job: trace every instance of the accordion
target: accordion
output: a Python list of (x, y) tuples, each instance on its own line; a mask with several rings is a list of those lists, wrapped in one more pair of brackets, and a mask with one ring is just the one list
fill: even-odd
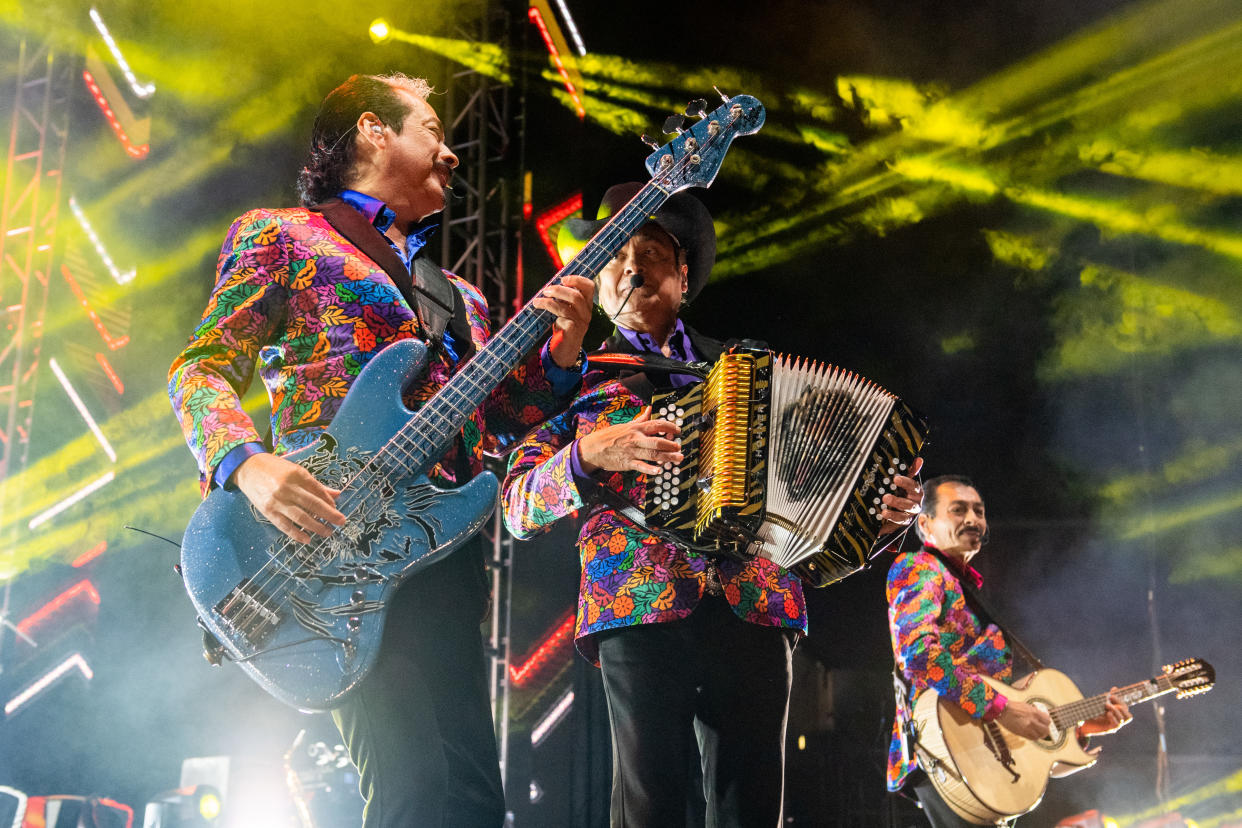
[(882, 495), (896, 491), (893, 478), (907, 470), (924, 444), (928, 423), (896, 397), (862, 377), (835, 367), (754, 348), (736, 347), (717, 359), (705, 381), (654, 396), (651, 417), (673, 421), (681, 427), (683, 464), (668, 464), (649, 480), (643, 510), (647, 524), (691, 548), (743, 559), (760, 556), (792, 570), (811, 586), (825, 586), (864, 568), (881, 526)]

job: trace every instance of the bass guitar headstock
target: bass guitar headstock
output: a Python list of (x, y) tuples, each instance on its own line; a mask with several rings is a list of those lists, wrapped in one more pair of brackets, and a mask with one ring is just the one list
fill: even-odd
[(1183, 660), (1163, 668), (1165, 676), (1169, 679), (1176, 689), (1176, 698), (1183, 698), (1209, 691), (1215, 684), (1215, 672), (1213, 667), (1203, 659), (1193, 658)]
[[(649, 155), (645, 165), (655, 184), (670, 194), (690, 187), (706, 187), (711, 184), (719, 170), (725, 154), (735, 137), (754, 133), (760, 129), (765, 119), (765, 108), (756, 98), (746, 95), (726, 96), (721, 94), (724, 103), (710, 113), (706, 112), (706, 99), (696, 99), (687, 105), (686, 116), (697, 117), (698, 121), (686, 128), (684, 116), (674, 115), (665, 122), (664, 132), (677, 135), (670, 142)], [(644, 135), (642, 140), (655, 147), (653, 140)]]

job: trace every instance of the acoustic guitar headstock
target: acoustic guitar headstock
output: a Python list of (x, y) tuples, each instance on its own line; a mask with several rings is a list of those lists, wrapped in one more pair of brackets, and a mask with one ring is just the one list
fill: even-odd
[(1164, 667), (1164, 673), (1176, 688), (1176, 697), (1180, 699), (1209, 691), (1215, 684), (1215, 672), (1213, 667), (1203, 659), (1193, 658), (1183, 660)]

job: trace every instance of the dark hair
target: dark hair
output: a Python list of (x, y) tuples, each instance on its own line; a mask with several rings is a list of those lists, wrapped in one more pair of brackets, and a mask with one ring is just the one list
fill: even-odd
[(425, 99), (432, 90), (425, 80), (396, 73), (384, 76), (353, 75), (326, 96), (321, 104), (313, 126), (308, 161), (298, 175), (297, 190), (301, 202), (305, 207), (320, 203), (338, 194), (345, 186), (355, 164), (355, 138), (353, 134), (360, 114), (370, 111), (396, 133), (400, 133), (411, 108), (397, 91), (404, 90)]
[[(977, 489), (972, 480), (964, 475), (947, 474), (935, 477), (928, 480), (923, 484), (924, 496), (921, 506), (920, 514), (934, 517), (938, 503), (938, 489), (942, 484), (950, 483)], [(926, 540), (921, 527), (916, 524), (916, 529), (920, 538)]]

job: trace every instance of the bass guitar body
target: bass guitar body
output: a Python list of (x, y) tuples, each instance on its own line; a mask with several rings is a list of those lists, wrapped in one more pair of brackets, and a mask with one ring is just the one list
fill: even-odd
[(496, 508), (498, 483), (488, 472), (457, 489), (439, 489), (422, 472), (402, 469), (402, 451), (393, 451), (393, 439), (415, 414), (403, 404), (400, 391), (426, 368), (427, 350), (418, 340), (404, 340), (385, 348), (367, 365), (351, 387), (329, 429), (311, 445), (286, 455), (330, 487), (344, 489), (337, 503), (349, 522), (330, 536), (301, 545), (289, 539), (262, 517), (242, 493), (217, 489), (199, 505), (186, 530), (182, 551), (182, 575), (201, 624), (257, 683), (279, 700), (304, 710), (329, 710), (360, 682), (376, 659), (390, 597), (407, 577), (455, 550), (478, 530)]

